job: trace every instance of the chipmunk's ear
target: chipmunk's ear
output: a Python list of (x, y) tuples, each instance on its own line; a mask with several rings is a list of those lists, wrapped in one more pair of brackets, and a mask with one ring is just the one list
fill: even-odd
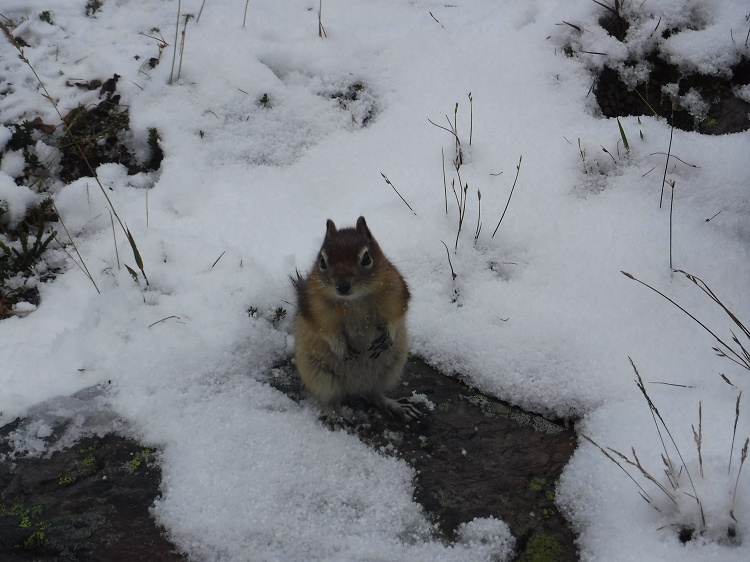
[(356, 225), (356, 229), (358, 233), (362, 234), (372, 241), (373, 237), (367, 225), (364, 217), (360, 216), (357, 221)]
[(330, 219), (328, 219), (326, 223), (326, 237), (330, 237), (331, 236), (337, 232), (337, 229), (335, 223)]

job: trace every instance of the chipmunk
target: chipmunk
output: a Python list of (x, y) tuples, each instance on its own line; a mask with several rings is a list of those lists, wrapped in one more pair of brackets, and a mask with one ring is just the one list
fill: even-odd
[(338, 229), (332, 220), (327, 220), (325, 237), (315, 265), (305, 279), (297, 271), (297, 278), (292, 280), (298, 295), (298, 312), (295, 325), (296, 362), (304, 387), (322, 403), (325, 412), (323, 418), (332, 428), (346, 422), (340, 411), (340, 403), (348, 397), (363, 396), (388, 414), (406, 421), (416, 419), (420, 410), (404, 400), (399, 401), (386, 397), (385, 392), (395, 387), (401, 378), (408, 351), (408, 338), (405, 320), (410, 294), (404, 279), (382, 252), (367, 225), (364, 217), (359, 217), (355, 228)]

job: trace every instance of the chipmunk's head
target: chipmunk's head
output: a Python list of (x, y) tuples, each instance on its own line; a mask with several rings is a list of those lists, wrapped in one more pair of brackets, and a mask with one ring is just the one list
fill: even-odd
[(318, 257), (318, 261), (316, 265), (317, 275), (332, 297), (345, 300), (359, 298), (371, 293), (375, 277), (379, 264), (385, 259), (377, 243), (369, 230), (364, 217), (359, 217), (355, 227), (338, 229), (332, 220), (328, 220), (326, 226), (326, 235)]

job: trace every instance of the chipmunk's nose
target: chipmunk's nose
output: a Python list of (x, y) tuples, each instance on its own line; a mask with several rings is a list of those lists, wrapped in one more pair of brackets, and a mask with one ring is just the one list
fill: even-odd
[(341, 279), (336, 281), (335, 285), (337, 293), (343, 296), (349, 294), (351, 288), (351, 284), (349, 280), (345, 279)]

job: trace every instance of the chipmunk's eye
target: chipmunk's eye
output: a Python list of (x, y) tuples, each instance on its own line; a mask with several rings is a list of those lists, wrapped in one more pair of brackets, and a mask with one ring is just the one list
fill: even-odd
[(372, 260), (368, 251), (365, 251), (362, 256), (361, 259), (361, 266), (363, 267), (367, 267), (371, 265), (372, 264)]
[(321, 255), (319, 261), (319, 266), (321, 270), (325, 270), (328, 266), (325, 257)]

